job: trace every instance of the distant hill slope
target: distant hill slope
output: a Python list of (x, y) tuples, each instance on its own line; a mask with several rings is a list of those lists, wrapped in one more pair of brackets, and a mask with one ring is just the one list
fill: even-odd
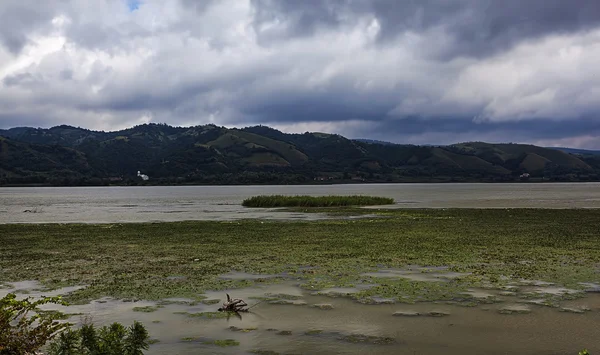
[(553, 149), (562, 151), (570, 154), (587, 155), (600, 155), (600, 150), (595, 150), (577, 149), (573, 148), (555, 147), (548, 147), (549, 149)]
[(8, 178), (15, 182), (22, 183), (43, 183), (52, 180), (57, 184), (61, 184), (65, 183), (69, 184), (87, 177), (91, 176), (93, 170), (83, 153), (71, 148), (54, 145), (42, 145), (20, 142), (0, 137), (0, 177)]
[(359, 142), (372, 144), (391, 145), (395, 145), (395, 143), (385, 141), (369, 139), (354, 139), (354, 140)]
[(524, 173), (529, 173), (532, 178), (559, 181), (582, 181), (597, 180), (600, 172), (600, 155), (586, 154), (570, 154), (564, 151), (522, 144), (492, 144), (480, 142), (461, 143), (448, 146), (420, 146), (382, 143), (366, 140), (350, 140), (338, 135), (321, 133), (287, 134), (265, 126), (230, 129), (213, 125), (189, 127), (173, 127), (162, 124), (146, 124), (115, 132), (101, 132), (63, 125), (47, 129), (21, 127), (0, 131), (0, 179), (0, 184), (66, 184), (141, 183), (135, 174), (140, 170), (151, 177), (150, 183), (205, 183), (209, 184), (252, 183), (304, 183), (318, 181), (340, 182), (361, 181), (387, 182), (426, 181), (516, 181)]

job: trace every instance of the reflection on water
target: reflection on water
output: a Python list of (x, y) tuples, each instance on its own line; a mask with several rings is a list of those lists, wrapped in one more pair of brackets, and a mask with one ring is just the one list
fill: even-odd
[(289, 219), (324, 218), (324, 215), (276, 212), (272, 209), (251, 209), (241, 207), (242, 200), (255, 195), (270, 194), (297, 195), (347, 195), (360, 194), (393, 197), (396, 201), (395, 208), (499, 208), (522, 207), (559, 208), (600, 208), (600, 183), (568, 183), (514, 184), (372, 184), (313, 186), (167, 186), (145, 187), (97, 187), (57, 188), (53, 187), (35, 188), (0, 188), (0, 199), (1, 203), (0, 223), (80, 222), (85, 223), (98, 222), (102, 223), (194, 220), (231, 220), (249, 218)]
[[(130, 302), (105, 298), (83, 305), (64, 307), (52, 307), (67, 313), (82, 313), (71, 317), (70, 322), (77, 322), (85, 315), (91, 315), (92, 320), (100, 326), (114, 321), (130, 324), (135, 320), (144, 322), (152, 337), (161, 341), (152, 346), (148, 354), (196, 354), (201, 353), (236, 354), (259, 350), (277, 353), (326, 354), (451, 354), (574, 354), (587, 347), (592, 354), (599, 351), (600, 294), (590, 293), (585, 298), (562, 302), (563, 309), (521, 303), (516, 297), (504, 297), (503, 302), (472, 307), (435, 303), (362, 305), (346, 298), (333, 298), (308, 292), (297, 287), (292, 283), (281, 283), (262, 287), (206, 293), (207, 298), (223, 301), (227, 291), (233, 297), (246, 299), (253, 307), (250, 313), (244, 313), (241, 318), (236, 317), (209, 319), (201, 317), (190, 317), (188, 313), (215, 312), (220, 304), (190, 304), (182, 300), (173, 303), (165, 302), (153, 312), (135, 312), (134, 307), (154, 306), (158, 303), (144, 301)], [(239, 340), (239, 346), (221, 348), (204, 342), (224, 339)], [(31, 297), (45, 294), (35, 282), (12, 284), (21, 287), (29, 287)], [(300, 299), (305, 305), (263, 302), (260, 298)], [(0, 297), (12, 289), (3, 287), (0, 291)], [(327, 304), (333, 306), (325, 308), (310, 306)], [(52, 294), (71, 291), (64, 289)], [(482, 290), (471, 290), (476, 293)]]

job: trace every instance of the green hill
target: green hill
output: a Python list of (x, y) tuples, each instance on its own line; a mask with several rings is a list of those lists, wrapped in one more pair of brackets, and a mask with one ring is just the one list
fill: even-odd
[(21, 127), (0, 131), (0, 181), (1, 185), (20, 184), (138, 184), (143, 182), (136, 175), (138, 169), (151, 177), (149, 184), (218, 184), (346, 182), (356, 181), (381, 182), (458, 181), (518, 181), (523, 173), (528, 173), (532, 181), (594, 181), (600, 178), (600, 156), (588, 154), (572, 154), (559, 150), (522, 144), (492, 144), (480, 142), (471, 142), (445, 146), (422, 146), (379, 143), (375, 141), (351, 140), (339, 135), (322, 133), (286, 134), (272, 128), (261, 126), (233, 129), (211, 125), (188, 127), (174, 127), (163, 124), (146, 124), (115, 132), (101, 132), (63, 125), (47, 129)]
[(93, 170), (83, 153), (73, 149), (56, 145), (42, 145), (18, 142), (0, 136), (0, 182), (9, 180), (14, 183), (34, 184), (38, 183), (71, 184), (86, 178), (93, 178)]

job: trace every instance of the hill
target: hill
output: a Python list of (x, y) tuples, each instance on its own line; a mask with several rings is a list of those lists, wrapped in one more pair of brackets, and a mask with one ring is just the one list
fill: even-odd
[(567, 153), (581, 155), (600, 155), (600, 150), (595, 150), (577, 149), (573, 148), (557, 147), (549, 147), (550, 149), (554, 149), (562, 151)]
[[(23, 127), (0, 130), (0, 185), (29, 184), (67, 185), (92, 184), (235, 184), (266, 183), (270, 184), (361, 181), (372, 182), (470, 181), (518, 181), (525, 172), (535, 181), (598, 181), (600, 174), (600, 155), (584, 154), (570, 154), (561, 150), (522, 144), (492, 144), (480, 142), (461, 143), (448, 146), (423, 146), (391, 144), (367, 140), (351, 140), (339, 135), (322, 133), (287, 134), (265, 126), (257, 126), (240, 129), (209, 125), (189, 127), (174, 127), (163, 124), (146, 124), (119, 131), (104, 132), (63, 125), (47, 129)], [(143, 182), (136, 175), (138, 170), (150, 176), (149, 182)]]

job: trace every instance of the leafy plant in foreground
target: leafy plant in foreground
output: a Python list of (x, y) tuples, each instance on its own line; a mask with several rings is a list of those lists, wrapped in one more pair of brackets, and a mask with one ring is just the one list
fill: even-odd
[(39, 350), (49, 341), (62, 331), (68, 328), (71, 325), (67, 323), (61, 323), (56, 319), (60, 316), (55, 313), (47, 313), (39, 312), (39, 306), (50, 303), (63, 305), (67, 305), (58, 297), (45, 297), (36, 301), (32, 301), (32, 297), (21, 300), (17, 300), (16, 295), (11, 293), (0, 299), (0, 355), (17, 355), (32, 354)]
[(77, 355), (81, 354), (92, 355), (142, 355), (144, 350), (148, 349), (149, 336), (145, 327), (140, 323), (135, 321), (131, 327), (126, 327), (119, 323), (114, 323), (109, 326), (103, 326), (102, 328), (96, 329), (93, 324), (85, 324), (78, 330), (68, 330), (60, 334), (50, 345), (49, 355)]

